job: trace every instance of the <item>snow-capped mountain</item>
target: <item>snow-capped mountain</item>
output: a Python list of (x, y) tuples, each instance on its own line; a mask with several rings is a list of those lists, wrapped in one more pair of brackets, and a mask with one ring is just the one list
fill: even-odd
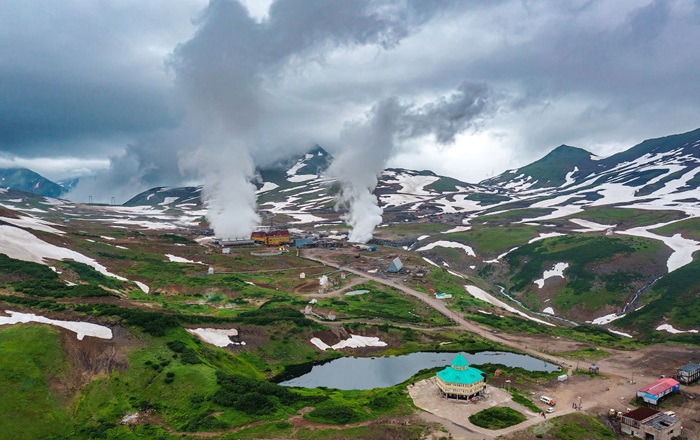
[(51, 197), (59, 197), (65, 192), (64, 188), (48, 179), (27, 168), (5, 168), (0, 170), (0, 188), (11, 189)]
[(538, 161), (519, 169), (509, 170), (498, 176), (482, 181), (480, 184), (499, 187), (513, 193), (550, 194), (554, 191), (564, 194), (570, 193), (583, 194), (590, 199), (605, 198), (605, 191), (609, 194), (614, 187), (621, 201), (631, 202), (662, 198), (666, 201), (683, 200), (687, 194), (679, 197), (668, 195), (684, 193), (695, 190), (700, 182), (697, 169), (700, 164), (700, 129), (687, 133), (648, 140), (629, 149), (606, 158), (600, 158), (582, 149), (566, 146), (560, 146)]
[[(458, 276), (475, 276), (502, 288), (534, 312), (564, 319), (636, 329), (633, 319), (646, 319), (649, 328), (666, 324), (689, 331), (695, 329), (682, 310), (669, 308), (679, 294), (685, 303), (696, 304), (700, 280), (698, 272), (700, 193), (700, 129), (689, 133), (650, 140), (608, 158), (598, 158), (579, 148), (560, 146), (537, 162), (474, 185), (427, 171), (393, 168), (382, 171), (375, 194), (384, 210), (383, 223), (374, 233), (378, 243), (414, 250), (424, 260)], [(103, 224), (116, 229), (192, 231), (208, 228), (201, 187), (155, 188), (141, 193), (122, 206), (99, 206), (77, 205), (15, 191), (0, 190), (3, 212), (0, 223), (58, 234), (66, 221), (78, 225)], [(323, 227), (340, 237), (344, 228), (334, 202), (340, 185), (324, 173), (333, 158), (324, 149), (316, 147), (308, 152), (257, 170), (258, 205), (263, 222), (308, 230)], [(624, 314), (630, 317), (613, 322), (603, 317)], [(655, 306), (639, 307), (656, 301)]]

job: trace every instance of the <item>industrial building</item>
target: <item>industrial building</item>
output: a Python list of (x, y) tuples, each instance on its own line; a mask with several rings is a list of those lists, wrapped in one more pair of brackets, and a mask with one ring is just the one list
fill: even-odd
[(682, 428), (680, 420), (673, 416), (651, 408), (642, 407), (622, 415), (621, 425), (621, 429), (623, 433), (647, 440), (669, 440), (682, 434)]
[(486, 387), (485, 378), (485, 373), (475, 368), (469, 366), (469, 364), (461, 354), (457, 354), (450, 365), (443, 370), (438, 372), (436, 376), (436, 382), (442, 395), (446, 398), (461, 399), (469, 399), (473, 397), (482, 395)]
[(700, 363), (695, 363), (689, 362), (689, 363), (677, 369), (677, 377), (679, 382), (687, 385), (693, 382), (698, 380), (700, 377)]
[(642, 398), (644, 402), (656, 405), (658, 404), (659, 399), (667, 395), (680, 390), (680, 383), (674, 379), (668, 378), (663, 378), (655, 382), (642, 388), (637, 391), (637, 397)]
[(288, 230), (275, 230), (271, 231), (256, 231), (252, 233), (251, 238), (254, 242), (267, 245), (268, 246), (277, 246), (291, 243), (290, 242), (290, 235)]

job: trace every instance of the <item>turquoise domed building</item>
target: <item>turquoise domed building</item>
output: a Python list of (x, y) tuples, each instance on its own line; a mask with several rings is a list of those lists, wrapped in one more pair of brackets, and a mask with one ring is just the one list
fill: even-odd
[(462, 399), (469, 399), (476, 396), (481, 396), (486, 388), (485, 373), (475, 368), (469, 366), (469, 364), (461, 354), (457, 354), (450, 365), (443, 370), (438, 372), (436, 376), (436, 381), (441, 393), (445, 398)]

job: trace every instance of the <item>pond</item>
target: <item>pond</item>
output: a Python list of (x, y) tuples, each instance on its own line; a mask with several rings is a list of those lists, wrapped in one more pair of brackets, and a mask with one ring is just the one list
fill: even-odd
[[(455, 357), (456, 353), (419, 352), (406, 355), (398, 356), (370, 358), (358, 358), (346, 357), (333, 360), (324, 364), (311, 366), (310, 372), (308, 365), (293, 378), (283, 381), (280, 385), (310, 388), (319, 387), (327, 387), (347, 390), (354, 389), (360, 390), (389, 387), (404, 381), (423, 369), (445, 366), (449, 365)], [(510, 367), (518, 367), (531, 371), (551, 372), (557, 370), (557, 366), (527, 355), (504, 352), (486, 351), (472, 354), (468, 353), (462, 353), (466, 360), (477, 369), (479, 364), (498, 364)]]

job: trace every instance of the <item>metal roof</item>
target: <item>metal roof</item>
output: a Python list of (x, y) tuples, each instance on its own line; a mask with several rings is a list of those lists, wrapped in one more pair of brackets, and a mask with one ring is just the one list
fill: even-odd
[(660, 412), (659, 411), (651, 408), (645, 407), (641, 407), (622, 415), (625, 417), (633, 419), (637, 421), (642, 421)]
[(677, 369), (680, 371), (683, 371), (688, 373), (692, 373), (700, 369), (700, 365), (699, 363), (695, 363), (689, 362), (689, 363)]
[(470, 367), (464, 370), (458, 370), (449, 366), (437, 373), (438, 377), (447, 383), (472, 384), (484, 380), (483, 372), (475, 368)]
[(659, 431), (661, 431), (678, 423), (680, 420), (673, 416), (661, 413), (651, 419), (643, 423), (645, 426), (649, 426)]
[(638, 392), (644, 392), (651, 395), (658, 395), (668, 390), (669, 389), (680, 385), (679, 381), (669, 378), (665, 378), (657, 381), (638, 390)]

